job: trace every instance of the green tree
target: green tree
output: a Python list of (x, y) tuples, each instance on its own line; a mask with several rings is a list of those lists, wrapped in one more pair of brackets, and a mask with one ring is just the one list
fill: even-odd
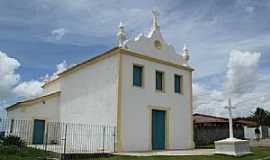
[(266, 126), (270, 126), (270, 112), (267, 111), (262, 108), (259, 107), (255, 109), (257, 110), (252, 114), (251, 118), (257, 122), (260, 126), (262, 125)]
[[(269, 127), (270, 127), (270, 112), (268, 111), (267, 110), (267, 115), (265, 121), (265, 125)], [(269, 132), (269, 134), (270, 134), (270, 133)]]

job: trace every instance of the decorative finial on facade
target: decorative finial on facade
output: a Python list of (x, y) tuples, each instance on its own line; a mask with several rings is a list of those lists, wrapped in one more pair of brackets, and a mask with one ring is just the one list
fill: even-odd
[(185, 51), (183, 52), (188, 51), (186, 44), (184, 44), (183, 51)]
[(153, 9), (152, 12), (153, 15), (152, 26), (151, 30), (154, 31), (155, 30), (159, 30), (160, 27), (159, 26), (157, 21), (157, 17), (161, 14), (160, 13), (158, 9)]
[(127, 37), (126, 38), (126, 34), (124, 30), (124, 26), (122, 22), (120, 22), (118, 28), (117, 36), (118, 46), (122, 48), (124, 47), (124, 41), (125, 41)]
[(183, 64), (185, 66), (189, 66), (188, 62), (190, 58), (190, 54), (188, 49), (187, 48), (186, 44), (184, 44), (183, 51), (182, 50), (182, 55), (181, 55), (184, 61)]

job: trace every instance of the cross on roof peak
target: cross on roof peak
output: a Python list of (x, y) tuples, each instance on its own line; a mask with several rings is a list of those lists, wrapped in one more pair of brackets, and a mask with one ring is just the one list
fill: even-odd
[(152, 27), (152, 31), (160, 29), (159, 28), (159, 24), (158, 26), (157, 18), (160, 14), (159, 10), (157, 9), (153, 9), (152, 12), (153, 16)]
[(160, 11), (157, 9), (153, 9), (152, 12), (155, 17), (159, 16), (160, 15)]

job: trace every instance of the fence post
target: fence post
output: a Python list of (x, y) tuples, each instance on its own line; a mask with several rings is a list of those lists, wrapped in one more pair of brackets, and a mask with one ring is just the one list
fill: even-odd
[(113, 149), (114, 154), (115, 153), (116, 139), (116, 127), (113, 127), (113, 134), (114, 142), (113, 142), (114, 144)]
[(46, 130), (45, 139), (45, 157), (47, 160), (47, 152), (48, 138), (48, 130), (49, 126), (48, 128), (49, 123), (49, 121), (46, 126)]
[(65, 131), (64, 144), (64, 160), (66, 160), (66, 144), (67, 130), (67, 123), (65, 126)]
[(102, 150), (104, 154), (105, 146), (105, 129), (106, 129), (104, 125), (103, 128), (103, 147)]

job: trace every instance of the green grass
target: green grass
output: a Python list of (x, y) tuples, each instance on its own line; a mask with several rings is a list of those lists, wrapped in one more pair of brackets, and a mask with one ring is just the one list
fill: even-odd
[[(33, 160), (44, 159), (45, 155), (45, 153), (44, 151), (32, 148), (27, 148), (19, 149), (15, 147), (17, 146), (0, 146), (0, 160)], [(47, 153), (51, 156), (52, 156), (52, 153)]]
[[(252, 150), (253, 154), (245, 156), (239, 157), (224, 156), (220, 155), (206, 156), (157, 156), (145, 157), (125, 156), (113, 156), (106, 158), (98, 158), (98, 160), (254, 160), (262, 158), (269, 157), (269, 160), (270, 160), (270, 147), (255, 147), (257, 148), (252, 148)], [(36, 160), (44, 158), (44, 151), (39, 150), (31, 148), (26, 148), (20, 151), (14, 152), (13, 148), (5, 150), (0, 150), (0, 160)]]
[(158, 156), (144, 157), (126, 156), (114, 156), (107, 158), (102, 158), (98, 160), (254, 160), (262, 158), (269, 157), (269, 160), (270, 160), (270, 147), (257, 147), (251, 149), (253, 153), (253, 154), (240, 157), (225, 156), (221, 155), (203, 156)]

